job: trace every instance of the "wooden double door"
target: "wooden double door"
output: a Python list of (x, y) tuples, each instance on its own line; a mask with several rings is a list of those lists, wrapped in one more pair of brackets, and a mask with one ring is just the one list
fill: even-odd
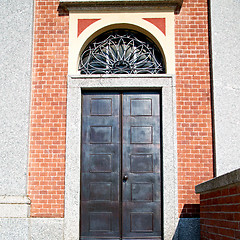
[(82, 135), (81, 188), (81, 220), (80, 224), (81, 239), (161, 239), (162, 234), (161, 205), (161, 135), (160, 94), (155, 92), (84, 92), (82, 102)]

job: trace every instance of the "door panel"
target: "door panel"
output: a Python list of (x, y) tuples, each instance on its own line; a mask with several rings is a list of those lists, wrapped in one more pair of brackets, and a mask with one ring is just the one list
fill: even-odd
[(122, 172), (123, 176), (127, 176), (128, 180), (123, 182), (122, 189), (122, 230), (123, 238), (133, 238), (161, 236), (161, 219), (160, 166), (160, 104), (159, 94), (155, 93), (124, 93), (123, 96), (122, 113), (123, 111), (122, 122), (123, 129), (122, 138), (122, 151), (123, 155), (122, 162)]
[(97, 238), (106, 239), (115, 239), (119, 238), (124, 239), (138, 239), (161, 238), (161, 197), (160, 140), (160, 97), (159, 93), (106, 93), (83, 93), (83, 99), (82, 132), (82, 154), (81, 187), (81, 239), (92, 239)]
[(82, 144), (81, 197), (81, 238), (100, 237), (117, 238), (121, 235), (119, 230), (120, 220), (119, 210), (120, 206), (119, 190), (120, 158), (120, 127), (119, 129), (120, 98), (119, 94), (109, 93), (101, 93), (95, 94), (87, 93), (83, 95), (82, 136)]

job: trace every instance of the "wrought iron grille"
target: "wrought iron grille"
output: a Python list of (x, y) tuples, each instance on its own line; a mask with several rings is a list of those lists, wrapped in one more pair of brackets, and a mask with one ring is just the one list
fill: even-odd
[(78, 70), (79, 70), (81, 74), (154, 74), (165, 73), (165, 65), (162, 53), (160, 51), (152, 41), (144, 35), (135, 31), (127, 30), (113, 30), (100, 35), (89, 44), (83, 52), (80, 58), (79, 66)]

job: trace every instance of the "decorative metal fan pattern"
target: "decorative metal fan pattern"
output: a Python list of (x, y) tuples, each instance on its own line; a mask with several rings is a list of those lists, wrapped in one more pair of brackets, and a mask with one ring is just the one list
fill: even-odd
[(165, 73), (165, 66), (162, 54), (157, 48), (154, 43), (145, 36), (137, 32), (128, 30), (116, 30), (114, 31), (108, 32), (101, 35), (90, 43), (81, 55), (79, 65), (79, 70), (81, 74), (154, 74)]

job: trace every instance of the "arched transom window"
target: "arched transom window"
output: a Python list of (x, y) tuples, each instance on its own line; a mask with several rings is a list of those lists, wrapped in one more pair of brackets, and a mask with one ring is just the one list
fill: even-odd
[(136, 31), (119, 29), (117, 30), (109, 31), (100, 35), (96, 38), (86, 47), (81, 56), (78, 69), (81, 74), (158, 74), (167, 73), (163, 56), (161, 52), (153, 42), (146, 36)]

